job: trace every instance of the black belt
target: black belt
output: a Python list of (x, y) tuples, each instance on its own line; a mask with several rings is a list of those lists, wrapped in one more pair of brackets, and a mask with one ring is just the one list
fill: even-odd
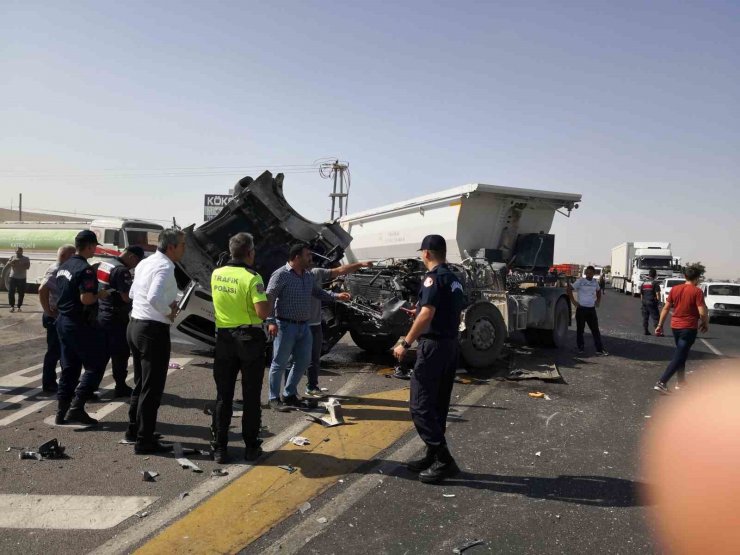
[(139, 323), (143, 323), (158, 324), (163, 326), (167, 326), (171, 325), (157, 320), (149, 319), (144, 319), (130, 318), (130, 321)]
[(285, 318), (277, 317), (277, 321), (278, 320), (285, 322), (296, 324), (304, 324), (308, 322), (308, 320), (301, 321)]

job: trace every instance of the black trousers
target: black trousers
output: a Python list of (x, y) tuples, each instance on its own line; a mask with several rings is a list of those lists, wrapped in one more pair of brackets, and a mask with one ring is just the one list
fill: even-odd
[(429, 446), (445, 445), (446, 423), (454, 381), (458, 358), (458, 338), (432, 339), (421, 338), (419, 342), (416, 361), (410, 384), (410, 409), (412, 420), (421, 439)]
[(648, 331), (650, 317), (652, 317), (656, 327), (659, 321), (659, 313), (658, 306), (657, 302), (653, 303), (642, 303), (642, 312), (643, 326), (646, 331)]
[[(21, 308), (22, 306), (25, 294), (27, 280), (25, 278), (21, 279), (17, 278), (10, 278), (8, 292), (9, 303), (11, 307), (16, 307)], [(18, 301), (16, 306), (16, 292), (18, 296)]]
[(43, 362), (42, 383), (42, 388), (51, 388), (57, 385), (56, 371), (56, 367), (60, 360), (61, 352), (59, 337), (56, 328), (56, 319), (45, 314), (42, 317), (42, 324), (46, 331), (47, 350), (45, 354)]
[[(104, 338), (102, 332), (97, 326), (91, 325), (82, 319), (60, 314), (56, 321), (56, 328), (60, 344), (60, 350), (61, 372), (58, 385), (57, 398), (62, 403), (69, 401), (74, 397), (78, 397), (82, 401), (89, 399), (96, 389), (105, 368), (104, 349)], [(85, 371), (82, 373), (83, 366)]]
[(106, 367), (109, 360), (112, 367), (112, 374), (114, 378), (116, 387), (121, 387), (125, 386), (126, 379), (128, 372), (128, 364), (131, 353), (127, 338), (127, 321), (99, 321), (99, 324), (105, 334), (106, 342)]
[(241, 384), (243, 403), (242, 426), (242, 437), (247, 447), (255, 447), (259, 445), (258, 436), (261, 425), (261, 409), (260, 400), (265, 370), (265, 335), (261, 329), (218, 329), (213, 374), (217, 392), (217, 398), (212, 420), (212, 430), (214, 447), (227, 447), (229, 427), (233, 413), (233, 401), (237, 378), (241, 370)]
[(598, 319), (595, 307), (579, 307), (576, 309), (577, 339), (577, 345), (579, 349), (584, 349), (584, 334), (585, 326), (588, 325), (593, 337), (595, 347), (597, 351), (603, 351), (603, 346), (598, 323)]
[(127, 335), (128, 343), (132, 353), (135, 382), (129, 409), (129, 428), (137, 433), (137, 445), (150, 445), (154, 443), (154, 435), (158, 411), (166, 382), (171, 347), (169, 325), (153, 320), (133, 320), (128, 324)]

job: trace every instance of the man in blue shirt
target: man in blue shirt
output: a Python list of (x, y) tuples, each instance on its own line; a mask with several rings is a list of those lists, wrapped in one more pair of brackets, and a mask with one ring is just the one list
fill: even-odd
[[(310, 269), (312, 264), (312, 255), (309, 245), (301, 242), (290, 247), (288, 264), (274, 271), (270, 278), (266, 292), (274, 307), (272, 317), (268, 319), (268, 333), (275, 338), (273, 349), (273, 359), (269, 374), (269, 403), (271, 408), (280, 411), (291, 410), (287, 407), (299, 406), (300, 400), (297, 395), (297, 387), (309, 364), (313, 338), (309, 325), (312, 297), (329, 302), (350, 300), (350, 293), (334, 293), (323, 290), (315, 279)], [(281, 382), (292, 356), (293, 362), (287, 377), (281, 401), (280, 394)]]

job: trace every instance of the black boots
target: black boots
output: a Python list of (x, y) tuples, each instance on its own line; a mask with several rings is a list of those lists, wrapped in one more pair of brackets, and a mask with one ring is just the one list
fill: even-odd
[(435, 460), (428, 468), (419, 474), (419, 480), (424, 483), (436, 484), (447, 478), (452, 477), (458, 474), (460, 470), (449, 451), (447, 445), (436, 446)]
[(55, 425), (63, 425), (67, 424), (66, 418), (65, 418), (68, 411), (70, 407), (71, 402), (69, 400), (61, 401), (61, 399), (58, 403), (58, 407), (57, 412), (55, 418)]
[(84, 409), (85, 401), (78, 396), (77, 395), (72, 402), (66, 416), (67, 423), (76, 423), (90, 426), (94, 426), (98, 424), (97, 420), (89, 416)]
[(435, 454), (433, 447), (427, 445), (424, 456), (422, 458), (410, 461), (406, 465), (407, 469), (412, 472), (418, 473), (423, 471), (427, 469), (432, 466), (436, 459)]

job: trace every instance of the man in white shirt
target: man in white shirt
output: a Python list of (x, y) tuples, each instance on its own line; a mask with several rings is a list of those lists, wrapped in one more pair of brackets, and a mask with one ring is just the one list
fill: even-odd
[[(568, 294), (571, 301), (576, 307), (577, 340), (578, 354), (584, 354), (584, 331), (587, 323), (592, 334), (597, 354), (604, 356), (609, 354), (604, 350), (600, 334), (596, 309), (599, 306), (601, 298), (601, 292), (598, 281), (593, 279), (596, 269), (592, 266), (588, 266), (585, 271), (585, 278), (580, 278), (571, 286), (569, 283), (568, 290)], [(576, 291), (578, 300), (575, 299), (573, 293), (574, 289)]]
[(127, 331), (127, 339), (132, 353), (135, 381), (129, 411), (129, 424), (125, 439), (135, 442), (135, 454), (163, 453), (172, 450), (172, 445), (163, 445), (154, 437), (158, 410), (165, 385), (170, 354), (170, 326), (176, 315), (177, 284), (175, 278), (175, 263), (181, 259), (185, 250), (185, 237), (183, 231), (168, 229), (161, 232), (157, 251), (138, 264), (129, 294), (132, 301), (131, 316)]

